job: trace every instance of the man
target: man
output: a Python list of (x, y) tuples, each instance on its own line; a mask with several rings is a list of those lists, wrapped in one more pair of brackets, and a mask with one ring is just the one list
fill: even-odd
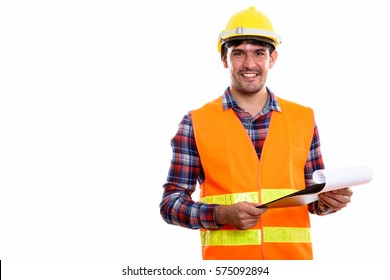
[[(319, 136), (312, 109), (277, 97), (266, 85), (268, 72), (274, 65), (278, 57), (276, 48), (280, 42), (280, 37), (275, 33), (269, 19), (261, 12), (252, 7), (232, 15), (225, 29), (220, 35), (218, 47), (223, 65), (230, 73), (230, 85), (222, 96), (198, 109), (191, 111), (182, 119), (177, 132), (171, 142), (173, 153), (171, 164), (160, 207), (162, 217), (168, 223), (194, 229), (200, 229), (203, 259), (313, 259), (310, 231), (309, 213), (323, 215), (336, 212), (346, 206), (350, 202), (352, 193), (349, 188), (321, 194), (318, 201), (302, 206), (273, 209), (264, 209), (256, 207), (269, 201), (313, 184), (312, 174), (315, 170), (324, 168), (320, 147)], [(196, 203), (191, 196), (195, 189), (197, 182), (201, 185), (201, 199)]]

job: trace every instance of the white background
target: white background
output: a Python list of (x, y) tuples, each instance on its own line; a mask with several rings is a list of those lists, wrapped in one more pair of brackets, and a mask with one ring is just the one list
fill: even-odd
[(184, 114), (223, 93), (229, 82), (228, 76), (219, 59), (216, 39), (232, 13), (253, 5), (268, 15), (283, 42), (278, 49), (279, 58), (269, 77), (268, 86), (278, 95), (314, 108), (320, 132), (325, 163), (328, 168), (356, 165), (370, 165), (374, 171), (374, 180), (369, 184), (355, 187), (352, 203), (339, 213), (324, 217), (311, 216), (315, 260), (319, 261), (366, 260), (370, 263), (389, 258), (386, 252), (390, 249), (387, 231), (389, 220), (387, 214), (389, 144), (388, 73), (390, 43), (387, 30), (389, 23), (386, 1), (311, 1), (307, 0), (287, 1), (156, 1), (89, 1), (85, 0), (41, 1), (2, 1), (0, 5), (0, 260), (92, 260), (183, 261), (196, 261), (201, 258), (198, 232), (166, 224), (160, 217), (159, 204), (171, 157), (170, 140)]

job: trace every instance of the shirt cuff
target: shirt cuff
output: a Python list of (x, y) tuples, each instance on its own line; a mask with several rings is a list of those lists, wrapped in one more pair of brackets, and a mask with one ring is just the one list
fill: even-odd
[(220, 204), (203, 204), (200, 208), (200, 222), (203, 228), (208, 229), (218, 229), (222, 227), (222, 226), (216, 224), (214, 215), (215, 209)]

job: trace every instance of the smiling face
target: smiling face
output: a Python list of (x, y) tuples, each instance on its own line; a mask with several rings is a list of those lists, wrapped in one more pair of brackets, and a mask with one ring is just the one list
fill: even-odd
[(269, 69), (272, 68), (277, 58), (277, 53), (275, 49), (271, 54), (268, 48), (251, 41), (244, 41), (242, 44), (235, 46), (228, 47), (227, 52), (223, 53), (222, 60), (225, 68), (229, 70), (231, 81), (231, 92), (239, 94), (255, 94), (266, 91), (265, 85)]

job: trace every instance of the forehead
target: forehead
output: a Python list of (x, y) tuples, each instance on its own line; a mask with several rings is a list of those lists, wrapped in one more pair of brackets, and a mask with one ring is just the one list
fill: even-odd
[(246, 51), (261, 50), (265, 50), (268, 48), (262, 44), (258, 44), (253, 42), (244, 42), (238, 45), (234, 45), (228, 48), (231, 50), (241, 50)]

